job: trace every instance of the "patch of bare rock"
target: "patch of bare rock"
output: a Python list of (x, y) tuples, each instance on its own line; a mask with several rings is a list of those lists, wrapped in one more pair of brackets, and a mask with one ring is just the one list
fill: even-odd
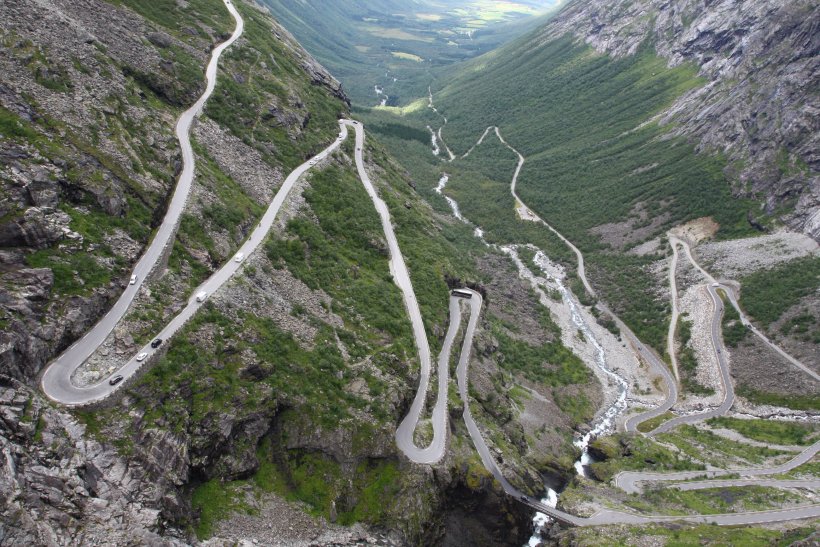
[(176, 546), (184, 543), (173, 538), (180, 531), (167, 530), (160, 536), (162, 525), (160, 512), (164, 503), (172, 502), (174, 495), (167, 492), (148, 475), (143, 467), (132, 465), (113, 450), (85, 435), (85, 428), (67, 413), (53, 409), (35, 393), (15, 380), (0, 375), (0, 544), (11, 547), (39, 545), (110, 545), (147, 544), (161, 546)]
[(244, 512), (234, 512), (226, 519), (219, 522), (214, 537), (204, 542), (202, 547), (232, 547), (237, 546), (250, 547), (261, 545), (274, 547), (365, 546), (398, 546), (403, 544), (395, 538), (368, 530), (361, 524), (345, 527), (332, 523), (321, 517), (312, 517), (300, 505), (287, 502), (275, 494), (266, 494), (259, 498), (249, 490), (245, 494), (245, 502), (251, 510)]
[(704, 267), (717, 278), (733, 279), (747, 275), (757, 270), (769, 268), (794, 259), (811, 255), (820, 256), (820, 244), (806, 235), (788, 231), (782, 231), (776, 233), (757, 237), (704, 243), (697, 247), (697, 254)]

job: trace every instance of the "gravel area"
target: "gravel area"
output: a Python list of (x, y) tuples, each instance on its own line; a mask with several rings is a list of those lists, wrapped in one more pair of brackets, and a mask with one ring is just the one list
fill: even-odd
[(216, 162), (222, 171), (241, 186), (246, 193), (259, 204), (267, 206), (284, 179), (281, 168), (274, 168), (264, 161), (260, 153), (208, 118), (202, 117), (194, 127), (194, 135), (197, 141), (204, 145), (208, 153)]
[[(548, 277), (536, 275), (515, 256), (515, 260), (522, 278), (528, 280), (540, 296), (541, 303), (547, 307), (562, 331), (562, 342), (584, 361), (599, 379), (604, 390), (605, 400), (602, 409), (608, 408), (618, 396), (618, 387), (611, 378), (600, 369), (596, 362), (596, 348), (584, 338), (578, 336), (578, 328), (573, 321), (570, 311), (563, 301), (554, 300), (547, 296), (547, 292), (559, 290), (555, 279), (563, 280), (566, 274), (563, 267), (550, 262), (546, 268)], [(630, 402), (642, 405), (653, 405), (662, 400), (662, 394), (658, 393), (653, 385), (645, 367), (626, 346), (620, 339), (598, 324), (587, 307), (579, 306), (585, 323), (604, 350), (608, 367), (618, 375), (625, 379), (631, 387)]]
[(743, 276), (763, 268), (768, 268), (778, 264), (809, 255), (820, 255), (820, 247), (817, 242), (803, 234), (784, 231), (758, 237), (707, 243), (699, 245), (696, 251), (705, 269), (717, 277), (726, 278), (734, 278)]
[[(691, 336), (687, 346), (693, 349), (698, 364), (694, 376), (696, 382), (702, 386), (714, 389), (714, 394), (710, 396), (703, 396), (687, 394), (675, 405), (675, 410), (685, 411), (706, 406), (719, 406), (723, 399), (723, 392), (718, 364), (711, 338), (711, 327), (714, 310), (712, 302), (704, 285), (690, 287), (685, 290), (680, 299), (681, 312), (684, 319), (691, 322)], [(727, 353), (727, 358), (731, 364), (731, 355)]]

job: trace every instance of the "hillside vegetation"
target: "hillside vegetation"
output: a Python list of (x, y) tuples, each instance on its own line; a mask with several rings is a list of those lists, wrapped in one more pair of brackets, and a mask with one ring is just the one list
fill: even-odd
[[(671, 226), (697, 217), (712, 216), (721, 226), (718, 237), (735, 237), (753, 231), (745, 219), (750, 203), (732, 198), (720, 158), (697, 154), (684, 139), (668, 135), (669, 128), (656, 123), (653, 117), (683, 94), (703, 84), (694, 66), (682, 65), (672, 69), (645, 44), (635, 55), (615, 59), (576, 43), (568, 36), (545, 43), (533, 42), (533, 34), (492, 53), (471, 61), (434, 95), (436, 107), (448, 120), (442, 135), (457, 156), (470, 149), (487, 126), (498, 125), (506, 140), (527, 158), (517, 186), (524, 202), (586, 252), (591, 277), (600, 296), (648, 343), (662, 351), (668, 312), (667, 298), (646, 289), (663, 283), (651, 270), (662, 255), (624, 252), (663, 234)], [(554, 259), (574, 263), (564, 245), (551, 243), (545, 229), (516, 220), (508, 190), (516, 158), (491, 135), (465, 159), (438, 169), (452, 174), (449, 188), (468, 218), (488, 229), (487, 237), (498, 242), (532, 242), (541, 245)], [(374, 111), (371, 118), (386, 127), (388, 116), (395, 116), (392, 122), (420, 129), (432, 122), (429, 109), (398, 111)], [(410, 149), (420, 151), (413, 134), (393, 130), (394, 142), (411, 139), (405, 150), (395, 152), (413, 170), (413, 163), (428, 165), (432, 154), (424, 162), (412, 160)], [(608, 237), (611, 232), (625, 232), (622, 242)]]

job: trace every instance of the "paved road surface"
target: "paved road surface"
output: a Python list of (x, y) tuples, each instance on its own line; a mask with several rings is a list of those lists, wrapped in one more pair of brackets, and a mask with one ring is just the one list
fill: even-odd
[[(182, 151), (183, 167), (166, 214), (153, 239), (132, 272), (137, 278), (136, 283), (128, 285), (112, 308), (95, 326), (51, 363), (44, 373), (41, 383), (43, 390), (50, 399), (67, 404), (80, 404), (101, 398), (109, 393), (107, 378), (101, 383), (81, 392), (72, 387), (70, 380), (71, 373), (90, 357), (93, 352), (101, 345), (119, 321), (124, 316), (142, 284), (164, 253), (167, 246), (171, 244), (192, 185), (195, 160), (189, 137), (191, 125), (214, 90), (219, 59), (222, 53), (242, 35), (244, 27), (244, 21), (229, 0), (224, 0), (227, 8), (236, 21), (236, 27), (231, 37), (214, 49), (206, 71), (206, 89), (198, 101), (181, 115), (176, 126), (176, 133)], [(134, 362), (129, 362), (127, 373), (134, 368)]]
[(410, 410), (400, 424), (396, 432), (396, 441), (400, 450), (413, 462), (427, 464), (436, 462), (442, 458), (446, 450), (447, 430), (447, 392), (449, 381), (449, 354), (458, 326), (451, 324), (439, 359), (437, 400), (432, 412), (433, 440), (427, 448), (420, 448), (415, 445), (413, 435), (424, 407), (431, 371), (431, 353), (418, 302), (414, 292), (409, 273), (395, 235), (388, 207), (378, 194), (368, 175), (363, 162), (364, 131), (360, 123), (345, 121), (345, 124), (354, 127), (356, 134), (356, 145), (355, 160), (359, 176), (381, 219), (383, 231), (388, 243), (390, 257), (389, 266), (394, 281), (401, 291), (406, 310), (410, 318), (420, 364), (420, 379), (418, 388)]
[[(664, 362), (654, 351), (643, 344), (626, 324), (603, 303), (599, 301), (596, 305), (602, 311), (611, 316), (625, 339), (629, 342), (633, 349), (663, 380), (666, 387), (666, 397), (661, 405), (632, 417), (625, 424), (626, 431), (635, 431), (640, 423), (665, 413), (677, 402), (678, 392), (677, 383)], [(518, 162), (511, 182), (510, 189), (511, 194), (515, 200), (518, 213), (523, 220), (529, 220), (542, 224), (554, 234), (572, 250), (576, 256), (577, 262), (577, 273), (589, 295), (593, 297), (598, 297), (585, 274), (585, 262), (583, 254), (576, 246), (525, 204), (516, 191), (517, 180), (525, 162), (524, 156), (513, 147), (506, 142), (497, 126), (492, 126), (500, 142), (518, 156)], [(486, 136), (486, 132), (480, 140)]]
[[(762, 340), (768, 346), (775, 351), (792, 364), (816, 380), (820, 382), (820, 375), (786, 352), (772, 341), (763, 333), (756, 328), (742, 310), (737, 301), (736, 296), (732, 287), (725, 284), (721, 284), (731, 303), (738, 313), (743, 324)], [(720, 283), (700, 265), (694, 257), (690, 246), (687, 241), (678, 238), (670, 237), (670, 244), (674, 241), (679, 243), (683, 246), (688, 258), (694, 267), (699, 270), (704, 277), (708, 280), (710, 284)]]
[[(402, 294), (410, 318), (421, 363), (420, 385), (410, 411), (397, 430), (396, 439), (399, 447), (413, 462), (432, 463), (441, 458), (446, 448), (448, 367), (450, 351), (461, 322), (460, 298), (450, 295), (450, 323), (439, 362), (439, 390), (433, 413), (434, 438), (430, 446), (423, 449), (416, 447), (412, 439), (425, 399), (430, 375), (430, 351), (419, 308), (405, 262), (398, 246), (388, 209), (368, 177), (363, 161), (364, 133), (362, 126), (354, 121), (340, 120), (341, 137), (308, 162), (297, 167), (283, 183), (262, 219), (239, 251), (248, 256), (261, 244), (285, 199), (299, 177), (313, 165), (333, 152), (347, 136), (349, 126), (356, 131), (356, 162), (359, 176), (380, 216), (390, 251), (390, 271)], [(749, 524), (820, 516), (820, 505), (780, 511), (687, 517), (645, 516), (613, 511), (602, 511), (588, 518), (578, 517), (542, 504), (539, 500), (524, 495), (509, 483), (499, 469), (470, 413), (467, 373), (473, 339), (483, 302), (480, 293), (469, 290), (471, 311), (462, 346), (457, 369), (458, 388), (464, 404), (464, 418), (469, 433), (484, 464), (507, 492), (529, 506), (564, 522), (582, 526), (621, 523), (639, 523), (683, 520), (724, 524)], [(89, 334), (50, 365), (43, 377), (42, 386), (47, 395), (54, 400), (69, 405), (84, 404), (105, 398), (122, 385), (111, 386), (106, 382), (80, 389), (71, 383), (71, 373), (100, 345), (127, 308), (140, 284), (135, 284), (120, 298), (126, 305), (115, 315), (108, 314)], [(209, 83), (205, 94), (180, 120), (177, 128), (186, 164), (179, 186), (190, 187), (194, 160), (188, 137), (191, 122), (213, 90), (219, 54), (242, 33), (242, 19), (228, 0), (224, 0), (238, 23), (232, 39), (217, 48), (208, 68)], [(188, 196), (178, 187), (167, 216), (157, 236), (135, 270), (143, 279), (161, 256), (164, 245), (169, 242), (185, 200), (177, 201), (177, 195)], [(210, 295), (225, 283), (241, 266), (241, 262), (230, 261), (201, 285), (193, 294), (203, 291)], [(193, 296), (188, 305), (157, 335), (168, 340), (201, 306)], [(583, 257), (573, 245), (554, 230), (575, 252), (579, 259), (579, 274), (590, 293), (595, 295), (583, 274)], [(118, 373), (126, 377), (132, 375), (141, 365), (132, 359)], [(638, 351), (656, 357), (645, 349), (623, 325), (624, 330)], [(789, 463), (812, 457), (806, 450)], [(650, 474), (639, 474), (634, 480), (671, 480), (648, 478)], [(519, 153), (520, 160), (515, 175), (516, 179), (525, 160)], [(160, 233), (166, 240), (159, 246)], [(812, 447), (817, 451), (818, 443)]]
[[(633, 471), (621, 472), (615, 476), (614, 482), (617, 487), (629, 493), (638, 493), (642, 491), (641, 482), (679, 481), (702, 477), (718, 477), (733, 474), (739, 474), (745, 477), (751, 477), (782, 474), (808, 462), (820, 451), (820, 440), (784, 464), (770, 467), (758, 468), (688, 471), (665, 473), (660, 473)], [(783, 485), (792, 481), (781, 481)], [(723, 482), (733, 482), (728, 480)]]
[[(711, 342), (717, 359), (724, 396), (721, 404), (716, 408), (704, 412), (677, 417), (664, 423), (649, 433), (650, 436), (669, 431), (682, 424), (690, 424), (727, 414), (736, 400), (727, 357), (727, 351), (723, 343), (721, 324), (724, 313), (724, 304), (717, 292), (718, 288), (723, 289), (728, 296), (732, 305), (738, 312), (743, 323), (760, 337), (773, 349), (777, 351), (802, 370), (817, 379), (817, 375), (809, 368), (787, 354), (757, 330), (743, 313), (736, 300), (731, 287), (717, 281), (697, 263), (687, 242), (677, 237), (670, 235), (669, 240), (673, 250), (672, 268), (674, 268), (678, 256), (677, 249), (678, 245), (682, 246), (690, 262), (702, 274), (709, 284), (707, 289), (712, 300), (714, 312), (711, 329)], [(677, 304), (676, 289), (674, 282), (674, 270), (670, 270), (670, 281), (673, 299), (673, 321), (675, 321)], [(674, 326), (670, 325), (668, 344), (671, 351), (673, 339)]]
[[(679, 521), (732, 525), (776, 522), (820, 516), (820, 505), (805, 506), (792, 509), (717, 515), (668, 516), (662, 515), (638, 515), (620, 511), (606, 510), (600, 511), (590, 517), (579, 517), (546, 505), (539, 500), (526, 495), (516, 488), (504, 477), (472, 416), (469, 403), (468, 368), (473, 337), (483, 302), (480, 294), (471, 290), (472, 296), (470, 300), (470, 319), (466, 330), (456, 373), (459, 392), (464, 406), (463, 415), (468, 432), (485, 467), (499, 483), (505, 492), (534, 509), (565, 523), (577, 526), (590, 526), (614, 524), (640, 524)], [(745, 474), (776, 474), (785, 472), (811, 459), (820, 447), (820, 441), (784, 465), (767, 469), (723, 471), (724, 474), (741, 472)], [(620, 473), (621, 486), (625, 489), (634, 487), (635, 483), (645, 480), (654, 480), (654, 476), (664, 480), (670, 475), (645, 473)], [(461, 322), (461, 309), (450, 306), (450, 324)], [(795, 481), (776, 481), (776, 486), (793, 487), (798, 486)], [(815, 481), (798, 481), (800, 486), (811, 487)], [(708, 472), (696, 471), (691, 476), (703, 476)], [(724, 486), (734, 486), (736, 481), (726, 480)], [(738, 480), (738, 485), (743, 485), (744, 480)]]
[(669, 268), (669, 274), (668, 274), (670, 289), (672, 314), (670, 320), (667, 336), (667, 350), (670, 357), (673, 370), (676, 382), (680, 382), (680, 378), (677, 357), (677, 353), (675, 350), (675, 335), (680, 313), (679, 302), (677, 290), (676, 271), (679, 258), (678, 245), (670, 239), (670, 243), (673, 253)]
[(677, 417), (662, 424), (650, 432), (649, 436), (669, 431), (680, 425), (696, 423), (704, 420), (725, 415), (730, 409), (734, 403), (735, 399), (734, 389), (726, 356), (726, 351), (723, 345), (721, 329), (721, 322), (724, 312), (722, 300), (716, 292), (716, 287), (709, 285), (707, 289), (713, 303), (714, 309), (711, 328), (711, 341), (718, 363), (723, 393), (723, 400), (717, 408), (703, 412)]
[[(82, 365), (83, 360), (70, 361), (63, 355), (46, 370), (41, 383), (44, 392), (50, 399), (69, 406), (78, 406), (100, 401), (118, 389), (146, 363), (157, 350), (151, 348), (149, 342), (137, 353), (144, 352), (150, 356), (142, 363), (138, 363), (135, 356), (113, 375), (123, 375), (124, 380), (114, 387), (110, 385), (107, 378), (99, 383), (88, 387), (79, 387), (73, 384), (70, 377), (75, 369)], [(342, 144), (337, 140), (319, 154), (290, 173), (279, 189), (264, 215), (249, 237), (238, 250), (247, 257), (263, 242), (278, 212), (297, 180), (317, 162), (325, 158)], [(153, 338), (161, 338), (166, 342), (198, 311), (202, 304), (196, 301), (196, 295), (202, 291), (206, 292), (209, 297), (233, 276), (244, 264), (230, 260), (194, 290), (186, 306)], [(85, 344), (97, 343), (92, 347), (86, 349), (89, 356), (105, 339), (89, 338), (80, 340)], [(347, 137), (347, 128), (341, 125), (341, 138)]]

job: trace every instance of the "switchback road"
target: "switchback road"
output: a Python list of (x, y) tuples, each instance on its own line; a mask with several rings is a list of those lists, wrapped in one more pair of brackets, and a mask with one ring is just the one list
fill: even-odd
[[(206, 71), (206, 89), (194, 105), (181, 114), (176, 126), (176, 135), (179, 141), (183, 160), (183, 167), (165, 216), (155, 235), (132, 272), (137, 281), (127, 286), (117, 301), (103, 318), (81, 338), (54, 360), (45, 371), (41, 380), (41, 386), (46, 395), (53, 400), (68, 405), (80, 405), (104, 398), (112, 391), (107, 378), (97, 385), (82, 389), (72, 385), (70, 378), (72, 373), (87, 360), (104, 341), (127, 311), (143, 283), (171, 244), (191, 190), (195, 169), (195, 159), (190, 140), (190, 128), (216, 86), (218, 64), (221, 54), (243, 34), (244, 21), (230, 0), (223, 0), (227, 8), (236, 21), (236, 26), (230, 38), (214, 49)], [(126, 377), (139, 368), (140, 364), (133, 358), (119, 373)], [(151, 350), (150, 346), (141, 351)]]
[[(531, 507), (564, 523), (580, 526), (615, 524), (633, 524), (684, 521), (725, 525), (745, 525), (776, 522), (820, 516), (820, 504), (781, 510), (715, 515), (664, 516), (660, 515), (639, 515), (620, 511), (602, 510), (588, 518), (575, 516), (542, 503), (537, 499), (523, 494), (506, 479), (495, 461), (472, 416), (469, 406), (467, 371), (471, 341), (482, 303), (481, 295), (473, 291), (470, 301), (471, 313), (456, 374), (460, 394), (464, 405), (463, 416), (470, 436), (483, 463), (506, 493)], [(625, 423), (626, 431), (636, 431), (638, 424), (668, 411), (678, 399), (677, 382), (666, 365), (655, 353), (644, 346), (626, 325), (600, 302), (598, 307), (609, 313), (640, 356), (660, 374), (667, 386), (667, 397), (662, 405), (632, 417)], [(714, 415), (724, 415), (733, 404), (734, 394), (725, 355), (721, 348), (720, 322), (723, 314), (723, 303), (715, 291), (717, 284), (708, 286), (715, 310), (712, 323), (712, 342), (721, 367), (721, 377), (724, 387), (724, 401), (716, 410), (690, 417), (681, 417), (665, 423), (650, 434), (657, 433), (688, 421), (698, 421)], [(504, 140), (498, 127), (492, 126), (486, 129), (476, 144), (461, 157), (467, 157), (486, 137), (490, 130), (494, 130), (500, 141), (519, 157), (510, 188), (519, 216), (523, 219), (542, 223), (572, 249), (578, 259), (578, 274), (589, 294), (594, 297), (595, 293), (585, 276), (584, 258), (580, 250), (526, 206), (515, 190), (517, 180), (526, 159)], [(811, 447), (786, 464), (769, 469), (774, 474), (785, 472), (809, 461), (817, 450)], [(797, 483), (811, 488), (815, 481), (778, 481), (777, 486), (792, 487)], [(635, 473), (631, 477), (636, 481), (647, 480), (650, 475), (664, 481), (668, 475)], [(676, 242), (672, 242), (675, 259), (670, 277), (672, 288), (676, 290), (674, 267), (678, 256)], [(749, 479), (720, 481), (723, 486), (743, 486)], [(450, 330), (453, 322), (460, 321), (460, 309), (454, 310), (451, 302)], [(764, 470), (730, 470), (716, 473), (725, 474), (744, 472), (762, 474)], [(445, 145), (439, 128), (438, 140)], [(702, 476), (708, 473), (701, 471), (692, 476)], [(682, 242), (691, 261), (689, 248)], [(431, 93), (429, 106), (434, 110)]]
[[(536, 499), (521, 492), (506, 479), (493, 456), (472, 416), (469, 403), (468, 370), (472, 342), (483, 302), (481, 295), (474, 291), (461, 289), (472, 294), (469, 300), (470, 318), (465, 333), (456, 373), (459, 393), (463, 403), (463, 415), (468, 432), (485, 467), (499, 483), (504, 492), (530, 507), (564, 523), (577, 526), (591, 526), (615, 524), (641, 524), (680, 521), (724, 525), (759, 524), (806, 518), (820, 517), (820, 504), (779, 510), (710, 515), (687, 515), (683, 516), (661, 515), (641, 515), (620, 511), (602, 510), (589, 517), (580, 517), (549, 506)], [(697, 471), (672, 474), (662, 474), (631, 472), (618, 474), (615, 484), (628, 492), (640, 492), (637, 483), (650, 480), (683, 480), (704, 476), (716, 476), (722, 474), (740, 473), (747, 476), (784, 473), (809, 461), (820, 448), (820, 441), (785, 464), (770, 468), (716, 471)], [(776, 487), (813, 487), (817, 481), (774, 480), (769, 482)], [(722, 480), (719, 485), (711, 486), (704, 480), (702, 488), (738, 486), (746, 485), (748, 479)], [(459, 306), (453, 307), (451, 296), (450, 325), (461, 322), (461, 312)], [(696, 489), (700, 483), (694, 483), (686, 489)]]
[(680, 425), (695, 423), (708, 419), (725, 415), (730, 409), (734, 403), (735, 399), (734, 389), (725, 350), (722, 338), (721, 323), (724, 312), (723, 302), (717, 293), (715, 286), (709, 285), (707, 289), (712, 301), (714, 309), (710, 334), (712, 344), (718, 363), (723, 394), (723, 400), (717, 408), (703, 412), (677, 417), (665, 422), (650, 432), (649, 436), (669, 431)]
[[(640, 483), (647, 482), (664, 482), (681, 481), (704, 477), (711, 478), (734, 474), (738, 474), (744, 477), (755, 477), (787, 473), (799, 466), (809, 462), (820, 450), (820, 440), (787, 462), (780, 465), (762, 468), (728, 469), (674, 472), (670, 473), (660, 473), (633, 471), (621, 472), (615, 476), (614, 481), (616, 486), (629, 493), (637, 493), (641, 491)], [(731, 479), (719, 482), (723, 483), (734, 483), (745, 479)], [(788, 484), (793, 485), (793, 480), (780, 481), (782, 486)], [(706, 484), (714, 481), (699, 481)], [(713, 486), (704, 486), (708, 488)]]
[[(413, 462), (429, 464), (440, 460), (445, 453), (447, 436), (447, 391), (449, 383), (449, 360), (450, 350), (458, 325), (450, 325), (439, 359), (437, 400), (432, 412), (433, 440), (427, 448), (420, 448), (415, 445), (413, 435), (423, 410), (431, 372), (431, 353), (418, 302), (415, 295), (408, 270), (398, 244), (387, 205), (379, 196), (366, 171), (363, 159), (364, 139), (364, 130), (358, 122), (345, 121), (342, 123), (354, 127), (356, 134), (356, 145), (355, 160), (359, 176), (381, 219), (383, 231), (388, 243), (390, 272), (395, 283), (402, 293), (404, 304), (410, 319), (420, 365), (420, 379), (418, 388), (410, 410), (398, 427), (396, 434), (396, 441), (400, 450)], [(450, 309), (452, 313), (454, 303), (451, 298)]]
[(766, 335), (756, 328), (742, 310), (738, 302), (733, 288), (726, 284), (719, 282), (699, 264), (695, 258), (689, 243), (683, 239), (670, 236), (670, 244), (677, 243), (683, 246), (689, 260), (694, 267), (707, 279), (710, 284), (720, 284), (726, 293), (729, 300), (738, 313), (744, 326), (761, 339), (766, 345), (779, 354), (790, 363), (810, 376), (816, 381), (820, 381), (820, 376), (807, 366), (789, 354), (768, 338)]

